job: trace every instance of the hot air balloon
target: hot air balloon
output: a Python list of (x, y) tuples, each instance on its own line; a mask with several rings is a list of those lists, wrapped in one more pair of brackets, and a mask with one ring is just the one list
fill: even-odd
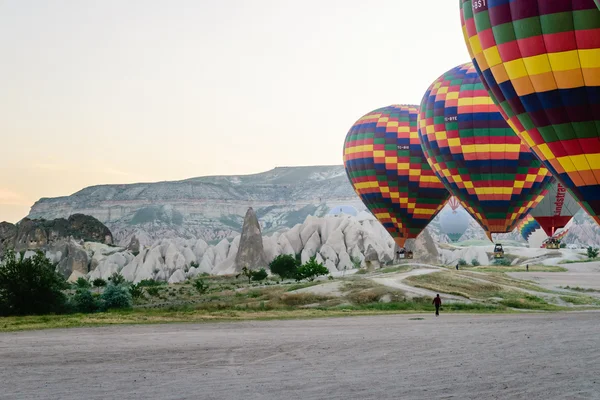
[(448, 202), (449, 205), (454, 212), (461, 207), (460, 205), (460, 201), (454, 196), (452, 196)]
[(540, 203), (532, 210), (530, 214), (539, 224), (548, 236), (553, 236), (556, 230), (565, 227), (580, 208), (576, 201), (571, 195), (565, 187), (553, 177), (548, 188), (548, 192)]
[(481, 225), (490, 239), (492, 233), (511, 232), (525, 215), (542, 200), (551, 178), (546, 169), (542, 167), (540, 162), (521, 142), (502, 117), (481, 82), (472, 64), (468, 63), (452, 69), (443, 74), (429, 87), (422, 100), (419, 118), (419, 135), (427, 159), (440, 179), (451, 193), (458, 198), (463, 206)]
[(508, 0), (504, 1), (460, 0), (463, 29), (466, 44), (479, 74), (495, 103), (501, 108), (502, 114), (509, 124), (551, 172), (574, 196), (591, 216), (600, 224), (600, 12), (592, 0)]
[(459, 209), (451, 211), (447, 210), (440, 212), (439, 217), (440, 227), (440, 231), (448, 236), (452, 242), (458, 242), (469, 226), (472, 217), (461, 207)]
[(351, 127), (345, 139), (343, 158), (347, 175), (356, 192), (366, 206), (383, 225), (401, 249), (407, 239), (416, 238), (441, 209), (447, 201), (450, 195), (431, 169), (423, 154), (417, 132), (417, 106), (405, 105), (393, 105), (372, 111), (361, 118)]
[(525, 241), (528, 241), (532, 233), (537, 230), (541, 228), (538, 222), (530, 215), (528, 215), (518, 224), (517, 229)]

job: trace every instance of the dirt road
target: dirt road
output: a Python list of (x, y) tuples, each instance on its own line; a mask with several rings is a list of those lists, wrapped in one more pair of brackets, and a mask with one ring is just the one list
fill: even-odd
[(375, 399), (600, 399), (600, 336), (598, 332), (599, 312), (565, 314), (521, 315), (425, 315), (423, 320), (411, 320), (415, 315), (340, 318), (334, 319), (230, 323), (195, 325), (127, 326), (86, 329), (56, 330), (0, 334), (0, 398), (4, 400), (49, 399)]

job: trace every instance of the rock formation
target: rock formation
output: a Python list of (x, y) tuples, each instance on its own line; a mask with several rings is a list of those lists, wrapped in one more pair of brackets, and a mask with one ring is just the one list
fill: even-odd
[(235, 271), (240, 272), (244, 266), (250, 269), (255, 269), (267, 267), (268, 263), (267, 263), (263, 246), (263, 240), (260, 226), (256, 214), (252, 208), (249, 208), (246, 213), (239, 245), (235, 259)]

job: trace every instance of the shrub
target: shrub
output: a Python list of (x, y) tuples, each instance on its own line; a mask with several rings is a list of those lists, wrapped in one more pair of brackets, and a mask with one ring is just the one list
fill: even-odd
[(66, 297), (62, 291), (68, 287), (63, 276), (56, 272), (51, 262), (39, 251), (32, 257), (24, 260), (23, 255), (17, 259), (13, 250), (7, 250), (4, 260), (0, 267), (0, 315), (22, 315), (55, 313), (64, 312), (66, 304)]
[(305, 279), (312, 281), (317, 277), (323, 275), (329, 275), (329, 270), (320, 263), (317, 262), (315, 257), (313, 257), (306, 263), (298, 268), (296, 279), (298, 281)]
[(132, 299), (138, 299), (143, 297), (144, 291), (143, 287), (138, 284), (140, 283), (136, 284), (130, 284), (129, 287), (129, 291), (131, 295)]
[(511, 261), (507, 259), (503, 258), (499, 259), (495, 259), (493, 262), (493, 265), (496, 266), (511, 266)]
[(279, 275), (283, 279), (290, 278), (294, 278), (296, 274), (297, 270), (299, 264), (296, 257), (289, 255), (279, 255), (268, 265), (272, 273)]
[(285, 294), (280, 297), (279, 301), (285, 305), (290, 306), (298, 306), (317, 303), (331, 299), (329, 296), (320, 295), (312, 293), (291, 293), (289, 294)]
[(474, 257), (471, 261), (471, 265), (475, 267), (479, 266), (481, 265), (479, 261), (475, 258)]
[(89, 281), (83, 277), (79, 277), (76, 281), (76, 287), (86, 289), (91, 287), (91, 285)]
[(94, 313), (100, 309), (100, 304), (96, 297), (86, 288), (79, 288), (71, 298), (71, 303), (72, 307), (75, 312), (84, 313)]
[(108, 279), (113, 285), (117, 286), (122, 284), (125, 283), (125, 279), (120, 273), (116, 272), (115, 271)]
[(261, 269), (257, 271), (252, 271), (252, 280), (255, 281), (260, 281), (265, 280), (268, 276), (268, 274), (264, 268)]
[(128, 288), (120, 285), (110, 284), (106, 288), (101, 296), (103, 303), (103, 307), (105, 310), (114, 309), (126, 309), (132, 307), (132, 296)]
[(195, 280), (193, 284), (197, 291), (202, 294), (206, 293), (209, 287), (209, 286), (203, 279), (199, 278)]
[(150, 295), (154, 297), (160, 296), (159, 295), (159, 288), (156, 286), (151, 286), (146, 288), (146, 292)]
[(164, 282), (157, 281), (152, 279), (146, 279), (141, 281), (137, 284), (141, 287), (151, 287), (160, 286), (164, 285)]
[(589, 259), (593, 259), (597, 258), (599, 254), (599, 250), (598, 248), (594, 248), (591, 246), (590, 245), (587, 249), (587, 255)]
[(360, 269), (362, 263), (360, 259), (356, 257), (351, 257), (351, 261), (355, 269)]
[(463, 259), (462, 258), (458, 260), (458, 265), (461, 266), (466, 266), (467, 264), (467, 262)]

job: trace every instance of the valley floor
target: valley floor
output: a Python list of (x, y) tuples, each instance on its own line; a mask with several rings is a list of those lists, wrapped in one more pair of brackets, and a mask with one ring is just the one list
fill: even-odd
[(600, 312), (582, 312), (504, 315), (440, 315), (424, 314), (281, 321), (254, 321), (213, 324), (181, 324), (62, 329), (0, 334), (0, 382), (4, 383), (1, 396), (4, 400), (51, 399), (282, 399), (286, 398), (327, 399), (454, 399), (596, 399), (600, 390), (597, 362), (600, 357), (600, 337), (597, 329)]

